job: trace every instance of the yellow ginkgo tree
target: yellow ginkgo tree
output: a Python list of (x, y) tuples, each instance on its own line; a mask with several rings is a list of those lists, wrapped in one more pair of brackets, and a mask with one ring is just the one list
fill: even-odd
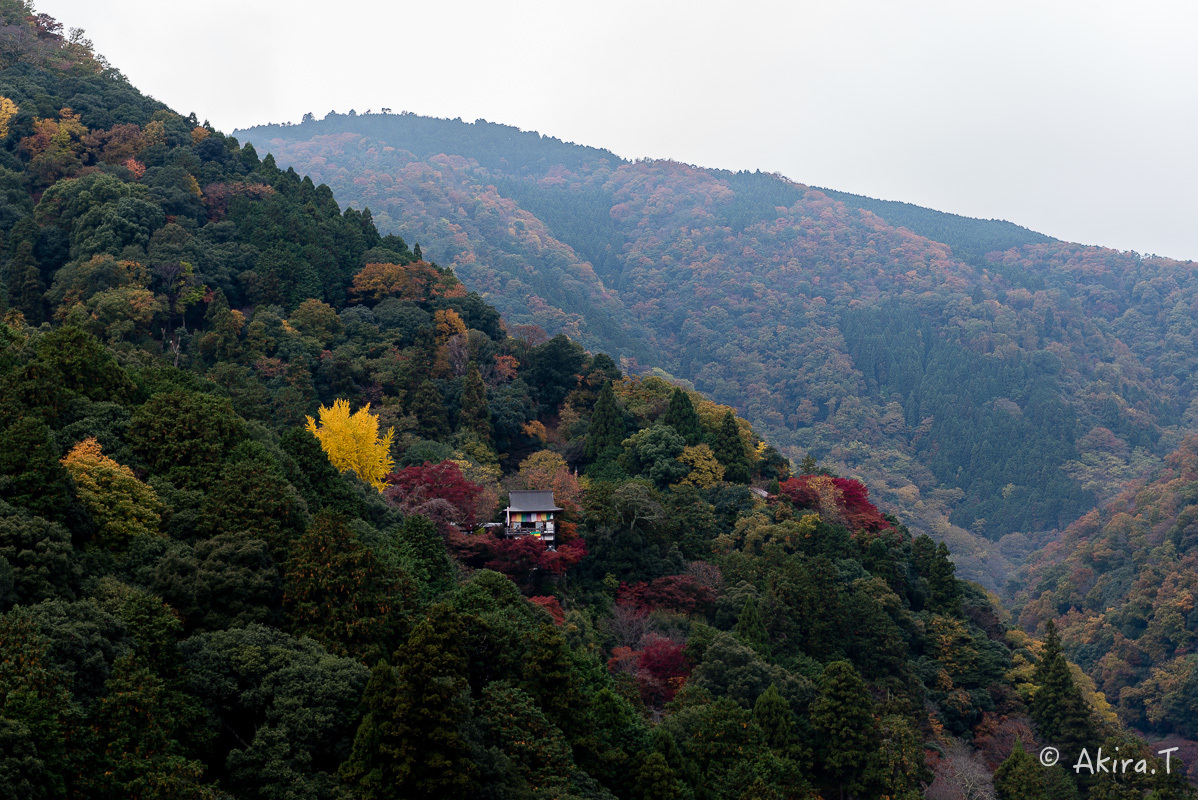
[(18, 113), (18, 106), (10, 99), (6, 97), (0, 96), (0, 139), (4, 139), (8, 137), (10, 130), (9, 123)]
[(351, 414), (348, 400), (337, 399), (331, 408), (322, 405), (319, 409), (320, 425), (311, 417), (307, 417), (307, 428), (319, 441), (330, 462), (340, 471), (353, 471), (361, 479), (381, 492), (387, 487), (382, 478), (394, 470), (394, 462), (389, 454), (394, 434), (393, 428), (389, 429), (384, 437), (379, 435), (378, 416), (370, 413), (368, 404)]

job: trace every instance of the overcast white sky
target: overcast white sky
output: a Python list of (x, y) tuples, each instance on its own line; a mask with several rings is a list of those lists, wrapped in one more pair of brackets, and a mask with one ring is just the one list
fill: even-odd
[(399, 0), (205, 0), (38, 0), (37, 8), (86, 31), (98, 50), (144, 91), (184, 114), (193, 111), (222, 130), (301, 118), (302, 113), (389, 108), (442, 117), (483, 118), (611, 150), (624, 157), (670, 158), (702, 166), (779, 172), (797, 181), (979, 217), (1008, 219), (1059, 238), (1198, 261), (1198, 5), (1188, 0), (1119, 2), (870, 0), (673, 2), (665, 0)]

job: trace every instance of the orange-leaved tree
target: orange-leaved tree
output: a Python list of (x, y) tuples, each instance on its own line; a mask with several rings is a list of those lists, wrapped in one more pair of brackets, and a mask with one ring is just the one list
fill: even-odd
[(577, 514), (581, 506), (585, 488), (579, 478), (573, 474), (562, 456), (549, 450), (540, 450), (529, 456), (520, 464), (516, 483), (520, 484), (517, 488), (532, 490), (552, 490), (556, 501), (570, 514)]
[(394, 464), (390, 452), (394, 431), (391, 427), (384, 436), (379, 436), (378, 416), (370, 413), (368, 404), (351, 414), (348, 400), (337, 399), (331, 409), (322, 405), (319, 409), (320, 425), (311, 416), (307, 417), (307, 428), (319, 441), (330, 461), (339, 471), (354, 471), (360, 479), (382, 492), (386, 487), (383, 477), (394, 470)]
[(404, 265), (385, 263), (367, 263), (353, 278), (351, 293), (357, 298), (377, 301), (389, 297), (415, 301), (423, 301), (439, 297), (451, 298), (465, 296), (465, 289), (451, 272), (441, 272), (427, 262), (417, 261)]

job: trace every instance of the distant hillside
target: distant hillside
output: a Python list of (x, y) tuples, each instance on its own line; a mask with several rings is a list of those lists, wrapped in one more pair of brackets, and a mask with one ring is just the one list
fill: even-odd
[(1198, 438), (1189, 438), (1167, 460), (1166, 466), (1148, 483), (1133, 484), (1105, 507), (1094, 510), (1066, 530), (1062, 539), (1034, 558), (1026, 575), (1021, 577), (1018, 598), (1022, 622), (1030, 631), (1050, 619), (1055, 620), (1071, 658), (1089, 673), (1126, 723), (1161, 734), (1198, 738), (1198, 612), (1194, 607), (1198, 588)]
[[(539, 324), (624, 358), (627, 369), (649, 363), (738, 409), (793, 459), (811, 454), (831, 469), (867, 478), (883, 505), (951, 543), (966, 573), (990, 584), (1048, 532), (1063, 528), (1132, 477), (1152, 468), (1194, 423), (1197, 336), (1189, 309), (1198, 297), (1193, 264), (1064, 243), (1005, 222), (979, 220), (803, 186), (769, 174), (707, 170), (667, 161), (624, 162), (608, 153), (496, 125), (393, 115), (331, 116), (323, 121), (252, 129), (240, 135), (335, 188), (342, 200), (371, 210), (382, 227), (418, 241), (514, 322)], [(1121, 446), (1108, 453), (1102, 431), (1110, 431)]]
[(613, 167), (627, 162), (607, 150), (569, 143), (550, 136), (480, 119), (473, 123), (420, 116), (412, 113), (390, 114), (351, 114), (331, 113), (322, 120), (307, 120), (301, 126), (285, 125), (262, 126), (253, 130), (270, 132), (271, 137), (292, 141), (302, 141), (314, 136), (349, 133), (380, 138), (403, 143), (403, 148), (423, 160), (439, 154), (452, 154), (476, 161), (484, 168), (522, 174), (535, 174), (559, 165), (575, 171), (597, 161), (606, 161)]
[(1025, 245), (1055, 242), (1053, 238), (1003, 220), (985, 220), (932, 210), (904, 202), (881, 200), (820, 187), (821, 192), (854, 208), (872, 211), (894, 227), (903, 227), (923, 237), (948, 244), (956, 257), (968, 260), (976, 259), (994, 251), (1004, 251)]

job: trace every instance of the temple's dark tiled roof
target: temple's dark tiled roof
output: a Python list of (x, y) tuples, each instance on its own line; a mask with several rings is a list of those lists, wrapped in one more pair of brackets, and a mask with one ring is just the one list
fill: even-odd
[(554, 504), (553, 491), (530, 491), (518, 490), (509, 492), (509, 506), (507, 510), (513, 512), (535, 512), (558, 511), (564, 510)]

